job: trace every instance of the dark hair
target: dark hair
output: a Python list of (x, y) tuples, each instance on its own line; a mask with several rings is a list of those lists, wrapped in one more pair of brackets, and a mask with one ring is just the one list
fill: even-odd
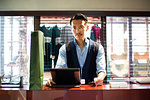
[(70, 21), (70, 25), (72, 25), (72, 21), (75, 20), (84, 20), (86, 24), (87, 22), (88, 21), (86, 16), (81, 13), (77, 13), (76, 15), (72, 17)]

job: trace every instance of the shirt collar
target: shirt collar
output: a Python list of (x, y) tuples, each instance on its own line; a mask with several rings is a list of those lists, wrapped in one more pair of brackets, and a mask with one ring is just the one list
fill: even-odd
[[(85, 45), (86, 47), (89, 43), (89, 39), (87, 37), (85, 40)], [(78, 45), (75, 39), (74, 37), (73, 42), (75, 46)]]

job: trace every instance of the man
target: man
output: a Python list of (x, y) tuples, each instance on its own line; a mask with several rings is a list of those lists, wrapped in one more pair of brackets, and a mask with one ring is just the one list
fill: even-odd
[[(74, 36), (74, 40), (71, 42), (67, 44), (65, 44), (60, 48), (59, 53), (58, 59), (56, 64), (55, 68), (80, 68), (81, 70), (81, 78), (84, 79), (85, 79), (85, 83), (87, 84), (93, 81), (94, 79), (94, 83), (97, 85), (102, 85), (103, 83), (103, 81), (106, 75), (105, 66), (105, 57), (104, 50), (101, 44), (99, 44), (93, 41), (86, 37), (87, 32), (88, 30), (87, 21), (88, 21), (86, 17), (82, 14), (78, 13), (80, 14), (76, 14), (70, 21), (71, 29)], [(47, 83), (47, 85), (55, 84), (56, 83), (51, 80), (53, 79), (50, 79)]]

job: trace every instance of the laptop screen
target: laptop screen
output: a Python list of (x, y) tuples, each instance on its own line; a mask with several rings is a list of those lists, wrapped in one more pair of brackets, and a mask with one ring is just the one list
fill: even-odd
[(58, 69), (50, 69), (50, 70), (52, 77), (53, 81), (57, 84), (55, 85), (80, 85), (80, 68), (60, 68)]

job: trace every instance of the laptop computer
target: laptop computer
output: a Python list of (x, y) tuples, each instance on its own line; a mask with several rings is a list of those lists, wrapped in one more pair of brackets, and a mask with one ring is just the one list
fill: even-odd
[(53, 81), (57, 84), (52, 84), (52, 87), (69, 87), (67, 88), (76, 87), (80, 87), (80, 68), (62, 68), (54, 69), (56, 68), (51, 68), (50, 70)]

